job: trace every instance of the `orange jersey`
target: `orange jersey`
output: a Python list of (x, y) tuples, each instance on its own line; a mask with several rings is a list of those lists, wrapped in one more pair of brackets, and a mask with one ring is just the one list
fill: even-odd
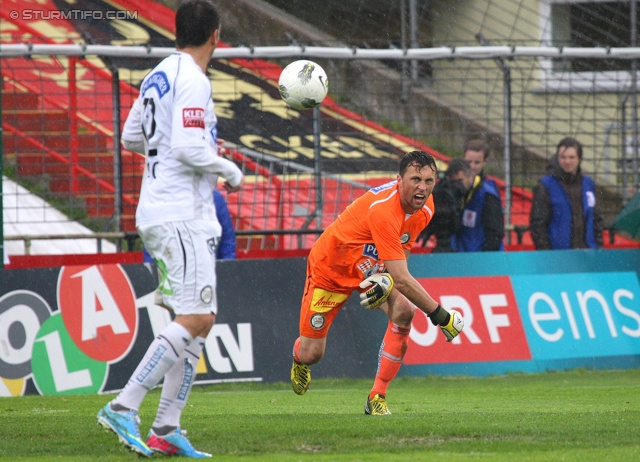
[(398, 192), (397, 180), (388, 183), (370, 190), (350, 204), (324, 232), (315, 243), (309, 255), (309, 268), (317, 286), (338, 292), (349, 293), (358, 287), (359, 283), (370, 275), (384, 271), (384, 261), (406, 259), (405, 250), (410, 251), (418, 235), (427, 225), (433, 216), (435, 209), (432, 194), (421, 209), (410, 215), (406, 214), (402, 209)]

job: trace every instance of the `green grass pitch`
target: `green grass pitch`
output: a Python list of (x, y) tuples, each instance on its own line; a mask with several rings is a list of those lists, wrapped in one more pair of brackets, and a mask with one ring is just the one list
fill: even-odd
[[(598, 371), (581, 369), (572, 371), (483, 377), (401, 377), (392, 382), (387, 397), (392, 416), (365, 416), (362, 409), (372, 380), (314, 380), (305, 396), (294, 395), (288, 383), (268, 384), (251, 383), (195, 386), (181, 423), (195, 447), (211, 453), (216, 461), (410, 461), (421, 460), (464, 461), (640, 461), (640, 370)], [(96, 425), (96, 414), (112, 395), (92, 396), (0, 398), (0, 460), (65, 461), (96, 460), (105, 461), (140, 460), (139, 456), (126, 450), (113, 434)], [(160, 391), (155, 389), (146, 397), (141, 411), (143, 437), (152, 423)]]

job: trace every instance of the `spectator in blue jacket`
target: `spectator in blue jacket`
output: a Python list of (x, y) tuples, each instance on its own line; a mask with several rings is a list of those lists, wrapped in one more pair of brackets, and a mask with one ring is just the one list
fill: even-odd
[(530, 231), (535, 246), (537, 250), (554, 249), (566, 249), (601, 248), (603, 243), (603, 219), (597, 208), (594, 182), (588, 175), (583, 175), (580, 166), (583, 154), (582, 146), (575, 138), (567, 137), (561, 140), (556, 149), (556, 153), (550, 160), (548, 168), (549, 174), (539, 180), (534, 189), (532, 205), (530, 213)]
[(236, 236), (231, 216), (225, 199), (222, 193), (216, 189), (213, 193), (213, 198), (218, 220), (222, 228), (222, 233), (216, 254), (217, 259), (236, 259)]
[(468, 161), (471, 168), (476, 175), (473, 184), (464, 201), (462, 216), (462, 225), (459, 232), (452, 237), (452, 247), (459, 252), (468, 252), (504, 250), (503, 240), (504, 236), (504, 220), (500, 195), (494, 181), (485, 177), (484, 168), (486, 166), (490, 151), (489, 145), (483, 140), (474, 139), (467, 142), (464, 149), (464, 159)]

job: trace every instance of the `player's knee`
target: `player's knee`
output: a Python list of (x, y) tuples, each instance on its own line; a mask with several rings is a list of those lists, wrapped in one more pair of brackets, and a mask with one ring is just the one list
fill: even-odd
[(399, 303), (394, 311), (392, 321), (396, 324), (402, 327), (410, 327), (415, 313), (415, 307), (410, 303)]
[(208, 313), (210, 314), (204, 316), (202, 321), (203, 333), (205, 337), (210, 331), (215, 323), (216, 318), (214, 313)]
[(215, 314), (210, 313), (208, 314), (196, 315), (192, 316), (187, 319), (183, 321), (183, 323), (194, 337), (199, 336), (206, 338), (211, 330), (214, 324), (216, 319)]

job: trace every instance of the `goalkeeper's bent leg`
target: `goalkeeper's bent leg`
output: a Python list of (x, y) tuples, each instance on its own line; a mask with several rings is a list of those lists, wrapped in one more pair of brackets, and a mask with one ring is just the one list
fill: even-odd
[(397, 374), (401, 366), (403, 358), (407, 350), (410, 328), (403, 328), (389, 320), (386, 332), (379, 351), (378, 363), (378, 367), (373, 387), (369, 395), (370, 400), (377, 394), (385, 397), (387, 389), (390, 382)]

